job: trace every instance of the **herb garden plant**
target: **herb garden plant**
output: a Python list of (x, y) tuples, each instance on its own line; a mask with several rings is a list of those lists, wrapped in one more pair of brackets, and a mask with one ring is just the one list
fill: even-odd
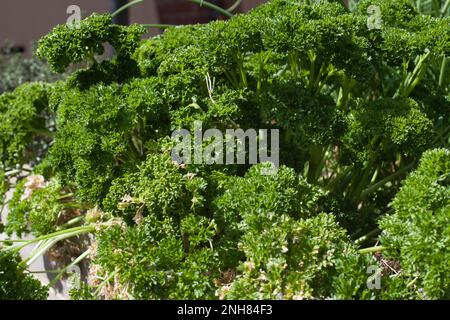
[[(112, 25), (110, 15), (93, 15), (81, 21), (80, 28), (62, 25), (40, 40), (36, 55), (46, 59), (54, 71), (61, 72), (82, 61), (88, 66), (72, 73), (66, 80), (52, 83), (28, 83), (0, 97), (0, 189), (8, 214), (3, 230), (9, 235), (34, 234), (33, 240), (4, 240), (0, 255), (0, 298), (43, 299), (47, 288), (39, 285), (26, 270), (30, 263), (45, 252), (53, 252), (61, 267), (57, 279), (82, 260), (89, 260), (89, 275), (70, 295), (77, 299), (450, 299), (450, 65), (450, 18), (421, 14), (418, 7), (408, 0), (361, 0), (350, 11), (337, 1), (272, 0), (248, 13), (208, 24), (167, 28), (162, 35), (141, 41), (145, 27)], [(172, 131), (182, 128), (192, 129), (195, 121), (202, 121), (204, 127), (220, 129), (255, 128), (280, 129), (280, 167), (275, 175), (264, 175), (267, 164), (247, 165), (178, 164), (171, 160)], [(368, 7), (377, 5), (381, 13), (381, 28), (368, 28)], [(97, 61), (107, 43), (117, 52), (111, 60)], [(36, 245), (32, 255), (20, 262), (17, 253), (27, 245)], [(367, 284), (379, 276), (382, 285), (374, 288)], [(5, 196), (9, 189), (15, 190), (11, 200)]]

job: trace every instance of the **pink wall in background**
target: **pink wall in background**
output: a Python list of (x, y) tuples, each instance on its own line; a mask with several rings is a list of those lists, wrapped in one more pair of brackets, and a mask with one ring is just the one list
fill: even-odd
[[(66, 12), (69, 5), (78, 5), (81, 9), (83, 18), (94, 12), (104, 13), (110, 10), (110, 0), (0, 0), (0, 49), (7, 40), (17, 46), (23, 47), (27, 56), (31, 55), (31, 43), (38, 40), (55, 26), (66, 22), (69, 15)], [(147, 0), (130, 8), (130, 23), (160, 23), (175, 24), (204, 23), (217, 17), (208, 10), (186, 0)], [(244, 0), (237, 11), (245, 12), (256, 6), (268, 0)], [(221, 6), (228, 7), (237, 0), (223, 0), (219, 2)], [(149, 29), (148, 37), (161, 32), (157, 29)]]
[[(78, 5), (82, 12), (82, 17), (85, 17), (94, 12), (104, 13), (109, 11), (109, 0), (0, 0), (0, 47), (6, 40), (10, 41), (15, 45), (19, 45), (25, 47), (27, 55), (30, 54), (30, 44), (49, 32), (52, 28), (58, 24), (66, 23), (68, 16), (66, 12), (69, 5)], [(158, 23), (158, 16), (155, 4), (155, 0), (146, 0), (146, 1), (134, 7), (130, 11), (131, 21), (139, 23)], [(153, 33), (158, 32), (153, 29)]]

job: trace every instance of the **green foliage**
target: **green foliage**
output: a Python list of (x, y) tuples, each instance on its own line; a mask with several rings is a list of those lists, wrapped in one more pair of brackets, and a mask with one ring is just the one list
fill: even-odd
[[(119, 271), (115, 286), (125, 288), (132, 297), (139, 299), (205, 299), (213, 297), (213, 276), (211, 272), (212, 266), (217, 263), (214, 251), (203, 243), (210, 241), (210, 234), (201, 230), (201, 233), (197, 233), (201, 226), (206, 226), (211, 223), (197, 225), (191, 218), (187, 217), (181, 221), (181, 225), (173, 218), (166, 218), (158, 219), (155, 215), (150, 215), (142, 220), (140, 224), (135, 227), (113, 226), (101, 232), (99, 236), (99, 246), (95, 263), (100, 264), (102, 271), (108, 275), (115, 271)], [(191, 238), (198, 241), (197, 246), (194, 240), (189, 247), (186, 242)], [(190, 232), (186, 232), (188, 227)]]
[(119, 56), (128, 56), (135, 51), (139, 38), (146, 31), (143, 27), (136, 25), (128, 27), (113, 25), (111, 16), (106, 14), (100, 15), (94, 14), (83, 20), (78, 26), (65, 24), (57, 26), (51, 33), (40, 40), (38, 48), (36, 52), (38, 56), (47, 60), (54, 71), (61, 73), (65, 71), (67, 67), (73, 63), (78, 63), (88, 59), (95, 60), (94, 56), (104, 54), (104, 43), (110, 43), (117, 52)]
[(393, 202), (395, 214), (388, 216), (381, 220), (380, 224), (384, 231), (381, 240), (383, 245), (389, 248), (389, 256), (399, 259), (407, 282), (413, 282), (411, 289), (416, 297), (436, 299), (450, 299), (450, 275), (448, 265), (450, 234), (449, 224), (450, 216), (450, 189), (449, 185), (450, 169), (450, 153), (448, 149), (436, 149), (425, 153), (417, 170), (406, 179), (400, 191)]
[(92, 87), (88, 90), (82, 91), (76, 89), (63, 91), (58, 95), (57, 128), (56, 141), (50, 152), (50, 160), (52, 164), (59, 172), (63, 173), (63, 181), (75, 181), (79, 189), (79, 195), (82, 199), (94, 202), (104, 196), (111, 181), (142, 161), (147, 150), (145, 146), (150, 140), (154, 140), (167, 133), (168, 129), (161, 126), (168, 116), (161, 99), (155, 88), (158, 84), (152, 79), (142, 80), (138, 79), (122, 87), (115, 85), (107, 86), (100, 84)]
[[(109, 15), (94, 15), (82, 21), (79, 27), (60, 25), (40, 41), (38, 54), (47, 59), (54, 70), (61, 72), (74, 63), (81, 68), (55, 85), (28, 84), (0, 97), (1, 124), (0, 153), (3, 165), (6, 176), (2, 194), (11, 187), (10, 177), (19, 181), (9, 206), (8, 233), (33, 233), (44, 236), (43, 245), (87, 232), (93, 232), (89, 282), (71, 293), (74, 299), (325, 299), (401, 299), (448, 298), (448, 151), (427, 149), (448, 148), (450, 136), (448, 56), (450, 43), (448, 19), (422, 15), (406, 0), (361, 1), (352, 13), (336, 1), (272, 0), (247, 14), (206, 24), (168, 28), (163, 34), (141, 42), (142, 26), (113, 26)], [(176, 142), (169, 138), (173, 129), (193, 129), (195, 121), (202, 121), (203, 129), (280, 129), (280, 166), (275, 174), (267, 175), (268, 164), (236, 165), (176, 164), (169, 155)], [(42, 162), (32, 171), (44, 175), (49, 183), (29, 192), (21, 170), (29, 162)], [(383, 274), (381, 291), (367, 288), (368, 267), (376, 266)], [(368, 5), (380, 6), (383, 21), (381, 29), (368, 28)], [(94, 56), (102, 54), (106, 43), (112, 44), (117, 54), (113, 59), (97, 62)], [(51, 146), (48, 153), (30, 153), (31, 147), (42, 141)], [(404, 179), (426, 152), (418, 169), (402, 184)], [(381, 239), (383, 246), (358, 251), (358, 246), (377, 245)]]
[(237, 177), (226, 180), (225, 193), (215, 200), (215, 218), (223, 235), (218, 249), (224, 257), (223, 260), (227, 266), (235, 264), (242, 255), (238, 250), (237, 244), (249, 225), (250, 220), (259, 219), (260, 215), (274, 214), (278, 216), (285, 215), (295, 218), (306, 217), (313, 215), (318, 211), (318, 201), (323, 195), (318, 189), (311, 186), (301, 177), (299, 177), (291, 168), (281, 167), (276, 175), (264, 175), (262, 170), (270, 168), (265, 165), (251, 167), (245, 177)]
[(54, 180), (46, 183), (38, 188), (34, 189), (32, 185), (29, 187), (30, 179), (23, 179), (17, 186), (10, 203), (11, 210), (8, 215), (8, 223), (5, 231), (10, 235), (14, 233), (21, 235), (30, 231), (37, 236), (51, 233), (55, 231), (58, 223), (64, 220), (64, 209), (68, 207), (62, 203), (62, 188), (58, 182)]
[(246, 256), (246, 261), (239, 265), (240, 274), (230, 287), (226, 288), (225, 297), (232, 299), (295, 299), (324, 298), (330, 294), (330, 279), (337, 273), (336, 266), (338, 260), (344, 259), (352, 253), (352, 248), (349, 244), (344, 230), (338, 226), (330, 214), (320, 214), (313, 218), (308, 219), (294, 220), (286, 215), (278, 215), (269, 211), (259, 211), (259, 213), (245, 218), (246, 231), (242, 237), (240, 245)]
[(0, 252), (0, 300), (43, 300), (47, 299), (48, 293), (48, 288), (41, 285), (41, 283), (31, 275), (27, 273), (24, 268), (19, 265), (20, 259), (17, 255), (8, 253)]
[(37, 137), (45, 137), (52, 134), (46, 130), (48, 91), (49, 86), (42, 83), (31, 83), (25, 84), (14, 91), (0, 96), (0, 112), (2, 115), (2, 120), (0, 123), (0, 159), (2, 168), (10, 168), (14, 165), (20, 165), (29, 161), (33, 161), (40, 154), (35, 154), (42, 148), (39, 148), (39, 140), (34, 139)]
[(433, 129), (432, 122), (428, 118), (420, 109), (417, 103), (411, 99), (392, 99), (382, 99), (372, 102), (361, 101), (354, 106), (348, 116), (348, 128), (343, 140), (344, 159), (347, 152), (351, 162), (356, 163), (362, 163), (366, 162), (379, 163), (380, 160), (395, 160), (395, 155), (399, 153), (407, 157), (417, 157), (430, 146), (433, 136)]
[(151, 155), (140, 167), (138, 172), (131, 173), (121, 178), (114, 181), (104, 202), (106, 210), (119, 214), (121, 216), (127, 216), (126, 212), (135, 212), (141, 206), (145, 207), (141, 213), (145, 215), (149, 214), (161, 217), (168, 216), (176, 216), (179, 218), (186, 216), (191, 212), (195, 213), (203, 207), (204, 203), (204, 192), (206, 188), (206, 182), (202, 177), (198, 176), (194, 173), (180, 167), (170, 159), (170, 154), (163, 154), (161, 155)]

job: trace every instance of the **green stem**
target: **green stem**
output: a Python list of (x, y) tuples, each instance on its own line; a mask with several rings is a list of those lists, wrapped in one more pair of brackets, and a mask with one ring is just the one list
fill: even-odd
[(58, 231), (59, 230), (65, 229), (65, 228), (73, 225), (84, 220), (85, 218), (84, 216), (80, 216), (78, 217), (77, 217), (68, 221), (68, 222), (58, 227)]
[(167, 24), (142, 24), (143, 27), (150, 28), (154, 28), (165, 29), (173, 27), (175, 27), (175, 25)]
[(73, 197), (75, 195), (72, 193), (67, 194), (63, 195), (56, 200), (59, 200), (60, 201), (65, 199)]
[[(449, 130), (450, 132), (450, 126), (446, 128), (439, 133), (433, 141), (432, 145), (434, 145), (440, 141), (444, 140), (445, 141), (446, 134), (449, 133), (450, 133)], [(445, 145), (445, 142), (444, 143)]]
[(326, 70), (328, 66), (325, 62), (323, 64), (322, 62), (320, 69), (313, 85), (313, 91), (317, 93), (318, 95), (320, 92), (318, 90), (319, 85), (322, 78), (322, 76)]
[(420, 277), (420, 275), (417, 276), (410, 282), (406, 285), (407, 288), (411, 287)]
[(107, 276), (105, 280), (99, 285), (94, 293), (94, 296), (98, 296), (99, 295), (101, 290), (107, 283), (109, 281), (121, 270), (119, 269), (117, 270), (116, 270)]
[(415, 163), (414, 162), (402, 168), (391, 175), (385, 178), (371, 186), (364, 190), (361, 195), (362, 197), (363, 198), (375, 191), (389, 182), (396, 179), (396, 178), (400, 176), (414, 167)]
[(49, 284), (50, 287), (53, 287), (59, 280), (68, 269), (76, 265), (86, 258), (89, 255), (90, 251), (89, 249), (88, 249), (71, 263), (64, 268)]
[(373, 165), (369, 165), (365, 167), (362, 171), (360, 175), (357, 176), (356, 180), (354, 180), (354, 186), (350, 198), (354, 200), (352, 201), (358, 202), (361, 198), (365, 198), (362, 196), (364, 188), (368, 182), (368, 179), (369, 181), (371, 175), (373, 175)]
[(24, 243), (29, 241), (30, 240), (25, 240), (19, 239), (17, 240), (0, 240), (0, 243)]
[(443, 87), (444, 85), (445, 78), (446, 74), (447, 64), (448, 60), (447, 60), (446, 56), (443, 56), (442, 58), (442, 62), (440, 71), (439, 82), (439, 87)]
[(427, 52), (426, 54), (420, 56), (419, 60), (417, 64), (412, 73), (407, 75), (404, 86), (402, 86), (403, 88), (402, 92), (400, 94), (404, 97), (408, 97), (414, 89), (417, 86), (426, 70), (427, 65), (425, 63), (430, 55), (431, 55), (431, 52)]
[(238, 8), (239, 6), (243, 1), (244, 0), (237, 0), (234, 4), (227, 9), (227, 11), (232, 12)]
[(441, 12), (441, 18), (445, 17), (446, 14), (448, 9), (450, 6), (450, 0), (447, 0), (444, 6), (442, 7)]
[(27, 271), (28, 273), (33, 274), (41, 274), (54, 273), (58, 273), (62, 271), (63, 270), (39, 270), (37, 271)]
[(28, 266), (28, 267), (37, 259), (41, 256), (52, 247), (60, 240), (59, 237), (55, 237), (46, 241), (44, 241), (35, 248), (29, 257), (23, 260), (20, 264), (22, 266)]
[(225, 9), (222, 8), (216, 5), (204, 0), (187, 0), (189, 1), (211, 9), (214, 10), (223, 15), (230, 18), (233, 17), (233, 14)]
[(315, 76), (316, 70), (316, 56), (312, 51), (308, 51), (308, 55), (310, 60), (310, 71), (309, 76), (308, 91), (312, 92), (315, 81), (316, 74)]
[(224, 73), (227, 78), (235, 89), (239, 88), (239, 81), (238, 81), (236, 76), (235, 73), (224, 69)]
[(361, 237), (354, 241), (354, 242), (356, 245), (360, 245), (364, 243), (370, 239), (375, 235), (377, 235), (380, 231), (380, 229), (379, 228), (375, 228), (375, 229), (371, 231), (365, 235)]
[(356, 83), (353, 79), (349, 78), (344, 74), (343, 77), (343, 82), (341, 86), (340, 91), (339, 97), (337, 103), (337, 107), (341, 109), (345, 108), (349, 99), (350, 94), (352, 89)]
[(350, 10), (347, 6), (346, 2), (343, 0), (339, 0), (338, 2), (344, 7), (347, 12), (350, 12)]
[(76, 236), (80, 234), (87, 233), (95, 231), (95, 226), (91, 225), (87, 225), (89, 226), (84, 226), (76, 227), (69, 229), (58, 231), (55, 232), (50, 234), (44, 235), (27, 241), (22, 245), (17, 247), (11, 248), (7, 248), (4, 250), (13, 250), (18, 252), (19, 251), (29, 245), (40, 241), (46, 240), (60, 236), (62, 236), (58, 241)]
[(113, 13), (111, 15), (113, 18), (118, 15), (122, 12), (126, 10), (130, 7), (145, 1), (146, 0), (135, 0), (123, 6), (117, 10)]
[(378, 252), (382, 251), (386, 249), (386, 247), (380, 246), (374, 246), (376, 247), (372, 247), (359, 250), (360, 255), (361, 254), (364, 254)]

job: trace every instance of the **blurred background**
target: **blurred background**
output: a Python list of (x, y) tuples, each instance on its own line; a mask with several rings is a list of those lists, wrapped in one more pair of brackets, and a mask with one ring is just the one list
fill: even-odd
[[(178, 25), (204, 23), (214, 20), (227, 18), (206, 5), (206, 1), (200, 0), (37, 0), (0, 0), (0, 94), (11, 91), (26, 82), (37, 81), (52, 82), (63, 78), (67, 75), (58, 75), (52, 72), (46, 63), (33, 56), (34, 49), (38, 40), (43, 36), (49, 33), (56, 25), (67, 23), (74, 13), (70, 9), (71, 5), (79, 8), (81, 19), (88, 17), (94, 12), (101, 13), (113, 12), (127, 4), (138, 2), (114, 18), (114, 24), (129, 24), (134, 23), (147, 24)], [(233, 13), (244, 13), (257, 6), (270, 0), (208, 0), (209, 3)], [(163, 29), (152, 27), (144, 37), (150, 37), (162, 33)], [(106, 46), (105, 56), (111, 56), (113, 52), (110, 47)], [(333, 0), (348, 3), (356, 0)]]
[[(80, 6), (82, 18), (89, 16), (93, 12), (103, 13), (114, 11), (128, 2), (127, 0), (41, 0), (37, 1), (27, 0), (0, 0), (0, 44), (3, 50), (21, 52), (28, 58), (32, 53), (32, 44), (46, 34), (56, 25), (65, 23), (69, 16), (66, 9), (71, 5)], [(203, 23), (221, 18), (220, 14), (215, 11), (187, 0), (146, 0), (143, 2), (135, 5), (118, 17), (116, 23), (124, 24), (131, 23), (160, 24), (171, 24), (178, 25), (182, 24)], [(226, 9), (239, 4), (233, 12), (245, 12), (267, 0), (209, 0), (209, 2)], [(152, 36), (162, 31), (159, 29), (150, 29), (148, 36)]]

